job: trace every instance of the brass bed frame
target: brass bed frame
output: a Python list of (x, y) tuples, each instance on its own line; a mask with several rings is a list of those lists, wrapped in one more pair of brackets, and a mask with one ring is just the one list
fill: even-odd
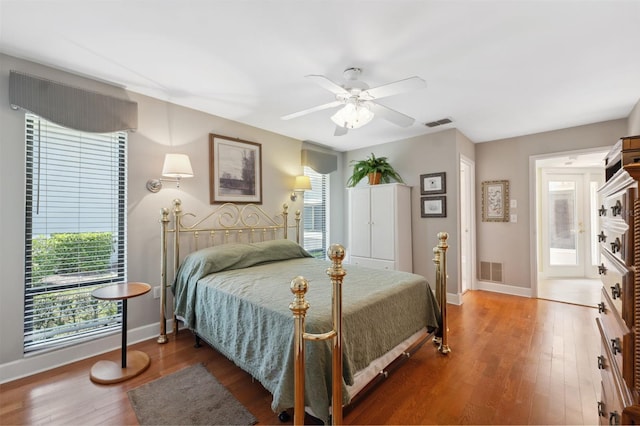
[[(299, 245), (300, 239), (300, 225), (301, 215), (299, 210), (295, 212), (295, 224), (289, 225), (288, 220), (288, 204), (283, 204), (283, 211), (274, 218), (270, 216), (259, 206), (255, 204), (240, 205), (232, 203), (226, 203), (219, 206), (202, 218), (190, 225), (184, 225), (182, 219), (186, 216), (196, 217), (193, 213), (183, 213), (181, 200), (175, 198), (171, 212), (173, 219), (173, 228), (169, 228), (170, 218), (170, 212), (168, 208), (161, 208), (161, 281), (160, 304), (160, 334), (156, 342), (162, 344), (168, 342), (166, 330), (166, 290), (172, 285), (168, 280), (168, 235), (173, 233), (172, 256), (172, 272), (174, 276), (181, 261), (180, 251), (182, 234), (191, 237), (187, 240), (193, 244), (191, 251), (199, 250), (202, 242), (203, 247), (232, 242), (253, 242), (264, 241), (268, 239), (276, 239), (280, 233), (282, 239), (288, 239), (290, 229), (295, 229), (295, 240)], [(173, 314), (173, 334), (177, 336), (178, 328), (178, 318)]]
[[(295, 229), (295, 241), (300, 244), (300, 211), (295, 211), (295, 224), (288, 224), (288, 205), (284, 203), (282, 212), (272, 219), (259, 205), (251, 204), (239, 205), (231, 203), (222, 204), (201, 219), (188, 226), (183, 223), (183, 217), (195, 214), (183, 212), (181, 200), (175, 199), (171, 211), (167, 208), (161, 208), (161, 281), (160, 304), (160, 334), (156, 341), (160, 344), (168, 342), (166, 327), (167, 316), (166, 311), (167, 289), (171, 284), (168, 279), (169, 255), (168, 236), (173, 233), (171, 268), (174, 276), (181, 262), (181, 236), (189, 237), (192, 251), (213, 245), (234, 242), (255, 242), (278, 238), (289, 239), (289, 229)], [(291, 281), (290, 288), (295, 297), (289, 306), (293, 316), (294, 350), (294, 424), (304, 424), (304, 340), (314, 341), (332, 339), (332, 401), (340, 401), (331, 405), (332, 424), (342, 424), (343, 416), (342, 395), (342, 284), (346, 272), (341, 266), (346, 253), (343, 246), (334, 243), (327, 251), (332, 264), (327, 271), (333, 285), (332, 308), (333, 329), (324, 333), (314, 334), (304, 332), (305, 315), (310, 306), (305, 298), (309, 283), (303, 276), (297, 276)], [(438, 235), (438, 245), (433, 248), (436, 271), (436, 299), (440, 308), (440, 326), (436, 332), (427, 334), (379, 373), (377, 379), (386, 378), (391, 365), (406, 360), (432, 336), (441, 354), (449, 354), (446, 308), (447, 273), (446, 269), (447, 233), (441, 231)], [(353, 398), (352, 403), (378, 381), (375, 379)], [(178, 318), (173, 314), (173, 335), (178, 335)], [(173, 228), (169, 228), (170, 216), (173, 215)]]

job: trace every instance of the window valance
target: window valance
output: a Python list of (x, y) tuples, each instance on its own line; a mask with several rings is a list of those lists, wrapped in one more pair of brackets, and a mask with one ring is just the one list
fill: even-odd
[(305, 149), (301, 149), (301, 162), (303, 166), (307, 166), (319, 173), (324, 174), (328, 174), (337, 170), (337, 155), (325, 153), (318, 151)]
[(9, 89), (9, 98), (11, 106), (15, 108), (22, 108), (55, 123), (68, 128), (95, 133), (106, 133), (125, 130), (136, 130), (138, 118), (137, 103), (132, 101), (98, 93), (11, 70), (10, 74)]

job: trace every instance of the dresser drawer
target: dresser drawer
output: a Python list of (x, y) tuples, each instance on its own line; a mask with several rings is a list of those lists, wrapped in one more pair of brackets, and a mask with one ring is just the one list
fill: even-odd
[(598, 403), (598, 409), (599, 425), (617, 425), (621, 424), (622, 405), (617, 401), (610, 397), (603, 381), (601, 388), (601, 395), (600, 400)]
[(369, 258), (365, 258), (354, 256), (352, 256), (350, 262), (352, 264), (375, 269), (391, 270), (395, 270), (396, 266), (394, 261), (381, 260)]
[[(636, 196), (636, 187), (623, 187), (617, 186), (618, 189), (608, 194), (602, 198), (601, 205), (598, 211), (600, 223), (597, 239), (602, 248), (606, 248), (608, 252), (622, 260), (627, 265), (633, 265), (633, 201)], [(624, 180), (621, 184), (630, 182)]]
[(629, 330), (612, 303), (608, 292), (603, 287), (601, 302), (599, 309), (601, 315), (600, 320), (602, 324), (603, 332), (603, 337), (606, 341), (611, 353), (612, 359), (621, 369), (623, 360), (624, 345), (628, 338)]
[(627, 325), (631, 325), (633, 320), (633, 312), (627, 305), (633, 301), (633, 274), (619, 259), (606, 250), (601, 247), (601, 264), (599, 268), (600, 277), (603, 284), (603, 291), (607, 292), (609, 297), (608, 305), (611, 305), (611, 309), (617, 311), (618, 314)]
[(600, 421), (601, 424), (619, 424), (625, 403), (625, 396), (627, 395), (619, 366), (616, 362), (615, 356), (612, 356), (610, 343), (605, 334), (603, 325), (597, 318), (597, 322), (601, 338), (601, 353), (597, 361), (598, 368), (601, 373), (601, 390), (600, 403), (598, 408)]

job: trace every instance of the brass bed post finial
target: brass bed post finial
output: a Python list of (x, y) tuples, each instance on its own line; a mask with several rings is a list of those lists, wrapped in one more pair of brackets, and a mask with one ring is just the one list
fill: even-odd
[(166, 208), (162, 208), (161, 211), (161, 275), (160, 308), (160, 334), (156, 343), (163, 344), (168, 342), (166, 331), (166, 297), (167, 275), (167, 228), (169, 221), (169, 210)]
[(447, 308), (447, 302), (446, 298), (447, 290), (447, 271), (446, 252), (448, 248), (447, 240), (449, 234), (445, 232), (441, 232), (437, 234), (439, 242), (437, 248), (440, 255), (440, 260), (439, 273), (436, 274), (437, 280), (436, 286), (440, 291), (441, 303), (440, 301), (441, 319), (441, 342), (438, 349), (442, 354), (447, 354), (452, 351), (448, 345), (448, 333), (447, 316), (446, 312)]
[(333, 328), (335, 335), (333, 339), (332, 362), (332, 425), (341, 425), (343, 421), (342, 400), (343, 402), (342, 391), (342, 355), (343, 351), (342, 344), (342, 285), (344, 277), (346, 273), (342, 266), (342, 262), (345, 256), (345, 250), (343, 246), (339, 244), (332, 244), (328, 250), (328, 255), (332, 263), (330, 268), (326, 272), (330, 276), (333, 287), (333, 306), (332, 310), (333, 322)]
[(308, 282), (303, 276), (297, 276), (291, 281), (290, 286), (291, 291), (294, 295), (294, 300), (289, 306), (294, 318), (294, 425), (303, 425), (305, 413), (304, 404), (304, 362), (305, 356), (304, 349), (305, 345), (304, 340), (304, 324), (306, 313), (309, 307), (309, 303), (305, 299), (305, 295), (308, 289)]

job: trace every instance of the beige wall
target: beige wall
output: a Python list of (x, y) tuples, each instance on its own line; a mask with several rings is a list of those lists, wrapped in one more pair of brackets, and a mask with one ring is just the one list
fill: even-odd
[(630, 114), (628, 120), (628, 130), (625, 136), (631, 136), (640, 135), (640, 99), (635, 105)]
[[(411, 197), (413, 248), (413, 268), (415, 273), (425, 276), (430, 283), (434, 283), (435, 272), (432, 249), (437, 243), (437, 233), (443, 231), (449, 233), (449, 242), (450, 246), (447, 263), (449, 271), (448, 293), (457, 293), (459, 286), (459, 255), (458, 251), (459, 243), (459, 202), (458, 198), (459, 172), (459, 157), (461, 153), (474, 160), (474, 144), (456, 129), (449, 129), (440, 132), (347, 152), (345, 159), (345, 182), (352, 172), (349, 162), (353, 160), (360, 160), (373, 153), (377, 156), (386, 156), (391, 164), (401, 176), (407, 185), (412, 186)], [(421, 218), (419, 176), (424, 173), (446, 172), (447, 218)], [(367, 185), (363, 180), (360, 185)]]
[[(0, 217), (4, 235), (0, 240), (1, 250), (0, 335), (0, 383), (8, 373), (20, 377), (22, 367), (31, 372), (100, 352), (119, 347), (119, 336), (75, 347), (69, 352), (62, 351), (25, 358), (22, 352), (23, 286), (24, 278), (24, 182), (25, 176), (24, 111), (9, 109), (8, 92), (9, 70), (16, 70), (100, 92), (128, 97), (138, 103), (139, 125), (137, 132), (128, 133), (128, 279), (159, 285), (159, 224), (160, 208), (169, 206), (174, 198), (182, 199), (185, 210), (199, 214), (209, 209), (208, 134), (214, 133), (262, 143), (263, 207), (268, 212), (278, 213), (283, 203), (289, 203), (292, 211), (303, 208), (301, 198), (295, 204), (289, 200), (289, 194), (296, 174), (301, 173), (300, 158), (301, 141), (137, 94), (128, 92), (71, 74), (0, 54), (0, 104), (4, 105), (0, 110)], [(179, 190), (169, 183), (157, 195), (146, 191), (145, 184), (149, 178), (160, 176), (164, 154), (168, 152), (181, 152), (190, 155), (195, 177), (183, 181)], [(159, 311), (158, 302), (150, 293), (133, 300), (130, 305), (129, 329), (146, 329), (156, 333)], [(136, 341), (135, 331), (130, 339)]]
[[(627, 132), (627, 119), (621, 119), (555, 131), (477, 144), (476, 151), (477, 252), (477, 261), (501, 262), (504, 266), (503, 274), (506, 285), (531, 289), (531, 262), (530, 241), (536, 237), (531, 234), (530, 221), (534, 207), (530, 202), (530, 177), (529, 160), (531, 156), (611, 146)], [(510, 184), (510, 198), (517, 200), (517, 223), (481, 222), (481, 182), (490, 180), (508, 180)]]

